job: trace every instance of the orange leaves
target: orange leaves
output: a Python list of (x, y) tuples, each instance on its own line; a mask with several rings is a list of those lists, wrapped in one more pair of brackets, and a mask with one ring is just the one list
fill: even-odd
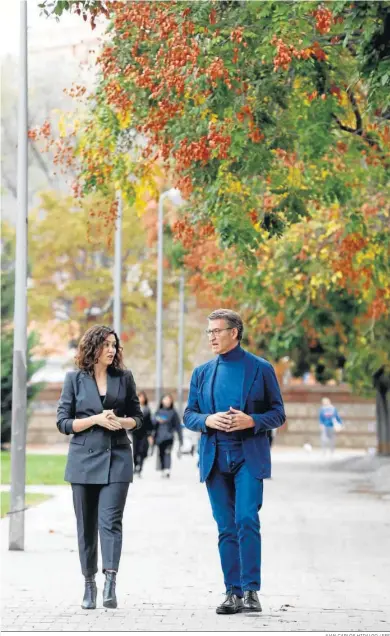
[(189, 142), (186, 140), (181, 140), (178, 150), (174, 154), (176, 160), (183, 170), (190, 167), (193, 161), (200, 161), (204, 166), (210, 158), (210, 149), (208, 143), (208, 136), (203, 136), (197, 141)]
[(337, 255), (333, 263), (333, 270), (340, 273), (339, 283), (348, 288), (348, 283), (356, 283), (365, 278), (366, 282), (363, 286), (370, 285), (372, 274), (371, 270), (366, 267), (355, 267), (355, 255), (368, 246), (369, 240), (357, 232), (346, 235), (341, 241), (337, 251)]
[(193, 191), (193, 183), (192, 179), (190, 175), (181, 175), (183, 176), (179, 176), (176, 180), (176, 187), (178, 188), (185, 199), (189, 199)]
[(237, 114), (237, 118), (242, 124), (246, 120), (248, 121), (249, 133), (249, 138), (255, 143), (259, 143), (264, 140), (264, 135), (260, 130), (255, 123), (253, 114), (252, 110), (248, 104), (245, 104)]
[(217, 150), (217, 156), (221, 159), (227, 158), (228, 154), (228, 150), (231, 144), (231, 136), (220, 131), (215, 124), (210, 124), (208, 134), (202, 136), (196, 141), (189, 142), (187, 138), (181, 141), (177, 150), (173, 154), (180, 169), (184, 170), (190, 168), (194, 162), (198, 161), (205, 166), (210, 159), (213, 150)]
[(217, 21), (217, 14), (216, 9), (212, 9), (212, 10), (209, 15), (209, 21), (211, 25), (215, 25)]
[(282, 39), (274, 36), (270, 42), (276, 47), (276, 54), (274, 58), (274, 70), (275, 72), (281, 69), (287, 71), (289, 68), (294, 58), (300, 60), (306, 60), (313, 57), (320, 61), (326, 60), (327, 56), (325, 52), (321, 47), (317, 41), (316, 41), (309, 47), (303, 49), (299, 49), (292, 45), (285, 43)]
[(390, 287), (386, 290), (382, 289), (378, 289), (374, 299), (370, 305), (366, 314), (366, 317), (371, 319), (378, 320), (382, 316), (386, 316), (389, 312), (388, 307), (388, 303), (385, 298), (387, 292), (388, 297), (390, 294)]
[(320, 6), (317, 10), (313, 12), (315, 19), (315, 27), (319, 33), (324, 34), (329, 33), (331, 27), (334, 22), (333, 15), (331, 11), (323, 6)]
[(231, 90), (232, 86), (228, 70), (227, 70), (223, 61), (221, 57), (216, 57), (210, 64), (206, 70), (206, 76), (210, 78), (213, 87), (217, 86), (217, 80), (223, 80), (227, 87)]
[(290, 152), (290, 153), (282, 149), (278, 148), (276, 150), (275, 148), (275, 153), (286, 167), (293, 167), (296, 165), (297, 159), (297, 153), (295, 152)]
[(37, 127), (34, 129), (30, 129), (28, 132), (28, 136), (31, 140), (35, 141), (42, 137), (43, 138), (48, 140), (50, 139), (52, 134), (51, 125), (49, 121), (45, 121), (43, 125), (41, 127)]
[(211, 123), (209, 126), (209, 131), (207, 137), (209, 143), (210, 149), (218, 149), (218, 158), (223, 159), (227, 158), (228, 150), (231, 144), (231, 136), (228, 134), (224, 134), (222, 130), (217, 128), (215, 124)]
[(274, 71), (280, 70), (280, 68), (286, 71), (288, 70), (294, 56), (297, 57), (298, 53), (297, 49), (291, 46), (286, 44), (281, 38), (274, 37), (271, 42), (276, 48), (277, 52), (274, 58)]

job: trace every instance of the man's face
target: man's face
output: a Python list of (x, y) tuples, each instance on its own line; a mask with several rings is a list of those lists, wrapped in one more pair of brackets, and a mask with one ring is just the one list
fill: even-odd
[(237, 328), (230, 328), (226, 321), (223, 319), (217, 319), (208, 322), (209, 341), (213, 354), (221, 354), (226, 353), (238, 345), (237, 334)]

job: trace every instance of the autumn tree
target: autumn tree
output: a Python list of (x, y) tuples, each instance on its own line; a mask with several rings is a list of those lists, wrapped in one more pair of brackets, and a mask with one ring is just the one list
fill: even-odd
[[(247, 314), (253, 341), (276, 356), (284, 352), (314, 350), (325, 356), (330, 367), (345, 363), (346, 377), (357, 388), (367, 390), (377, 369), (389, 372), (388, 323), (389, 309), (389, 181), (390, 111), (389, 2), (340, 2), (311, 2), (109, 2), (100, 4), (110, 19), (109, 37), (99, 58), (100, 81), (92, 108), (110, 109), (112, 138), (116, 140), (120, 121), (147, 140), (142, 152), (145, 166), (157, 160), (162, 161), (189, 202), (185, 217), (179, 218), (175, 231), (185, 250), (184, 260), (203, 299), (221, 299)], [(108, 187), (104, 171), (83, 160), (82, 179), (83, 193)], [(71, 3), (49, 3), (57, 14), (74, 9), (93, 21), (99, 13), (99, 2)], [(126, 172), (117, 160), (114, 169), (123, 181)]]
[[(110, 204), (102, 196), (92, 195), (83, 199), (82, 204), (78, 205), (73, 197), (50, 192), (43, 192), (39, 206), (31, 215), (29, 226), (29, 247), (31, 267), (31, 278), (29, 294), (29, 318), (40, 323), (55, 319), (65, 324), (77, 323), (81, 332), (92, 322), (112, 322), (113, 300), (113, 246), (107, 248), (104, 229), (99, 222), (99, 217)], [(134, 208), (125, 207), (123, 219), (122, 290), (123, 329), (122, 336), (124, 342), (133, 339), (136, 333), (140, 335), (151, 326), (154, 316), (155, 260), (146, 244), (145, 238), (146, 232)]]

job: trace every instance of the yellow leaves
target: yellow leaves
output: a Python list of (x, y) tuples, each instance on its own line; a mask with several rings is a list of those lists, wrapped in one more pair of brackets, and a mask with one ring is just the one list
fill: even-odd
[(200, 94), (198, 94), (192, 95), (190, 91), (186, 91), (184, 95), (185, 99), (189, 99), (192, 97), (193, 100), (196, 105), (201, 105), (206, 102), (206, 98), (204, 95)]
[(130, 110), (126, 112), (120, 111), (117, 115), (118, 121), (121, 129), (125, 129), (129, 127), (131, 121), (131, 117)]
[(340, 105), (344, 107), (347, 107), (349, 104), (349, 100), (348, 96), (346, 92), (342, 92), (340, 98)]
[(219, 194), (233, 194), (244, 197), (249, 195), (251, 190), (247, 187), (234, 176), (228, 173), (225, 177), (225, 183), (221, 185), (219, 190)]
[(342, 272), (340, 271), (336, 271), (331, 277), (331, 279), (332, 283), (336, 284), (338, 280), (342, 278), (343, 276)]
[(58, 123), (59, 134), (61, 138), (62, 138), (66, 137), (67, 133), (64, 114), (61, 114)]
[(291, 166), (288, 171), (287, 182), (290, 185), (294, 187), (298, 187), (298, 188), (302, 186), (302, 173), (300, 169), (296, 166)]

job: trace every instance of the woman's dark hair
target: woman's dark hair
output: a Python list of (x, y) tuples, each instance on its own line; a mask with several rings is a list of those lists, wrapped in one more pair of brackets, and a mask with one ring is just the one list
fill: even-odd
[(163, 404), (163, 401), (165, 397), (169, 397), (171, 401), (171, 406), (168, 408), (173, 409), (174, 409), (174, 401), (172, 395), (167, 393), (162, 396), (160, 404), (159, 409), (166, 408)]
[(122, 371), (125, 367), (123, 361), (123, 350), (120, 344), (119, 338), (113, 329), (109, 327), (101, 325), (94, 325), (87, 330), (82, 337), (79, 343), (75, 358), (76, 366), (80, 369), (92, 375), (94, 372), (94, 366), (100, 356), (105, 341), (109, 335), (114, 335), (116, 342), (116, 351), (114, 359), (109, 368)]
[(144, 399), (144, 404), (145, 406), (148, 405), (148, 399), (147, 395), (144, 391), (140, 391), (138, 394), (138, 399), (142, 395)]

